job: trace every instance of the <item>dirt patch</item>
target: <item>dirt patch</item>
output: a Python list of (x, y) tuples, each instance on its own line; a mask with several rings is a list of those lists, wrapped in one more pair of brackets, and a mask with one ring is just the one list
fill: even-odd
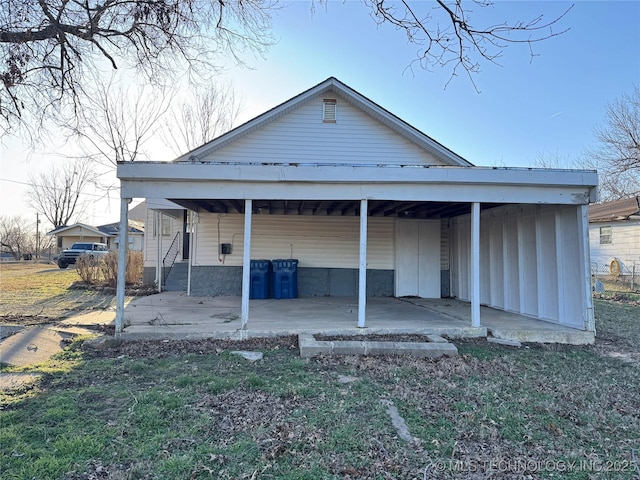
[(298, 349), (298, 340), (296, 335), (271, 338), (253, 338), (241, 341), (214, 339), (190, 340), (156, 340), (122, 341), (112, 339), (101, 344), (95, 344), (86, 341), (83, 348), (89, 356), (99, 358), (111, 358), (123, 355), (134, 358), (158, 358), (176, 356), (191, 353), (200, 353), (200, 354), (230, 350), (257, 350)]
[[(108, 285), (92, 285), (81, 281), (77, 281), (70, 285), (68, 289), (75, 290), (84, 290), (103, 293), (112, 295), (116, 295), (116, 287)], [(157, 293), (156, 287), (151, 285), (132, 285), (125, 288), (125, 295), (131, 297), (152, 295)]]
[(30, 326), (47, 324), (56, 321), (56, 319), (48, 316), (32, 315), (22, 315), (13, 314), (9, 315), (0, 316), (0, 324), (5, 325), (11, 325)]

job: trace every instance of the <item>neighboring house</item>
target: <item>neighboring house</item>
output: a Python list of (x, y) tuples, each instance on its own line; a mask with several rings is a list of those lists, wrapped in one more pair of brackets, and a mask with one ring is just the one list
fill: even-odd
[(631, 198), (591, 205), (589, 207), (589, 231), (591, 251), (591, 262), (596, 266), (599, 274), (630, 275), (634, 273), (634, 265), (636, 275), (640, 274), (640, 196)]
[(108, 243), (110, 236), (101, 231), (97, 228), (81, 223), (77, 223), (72, 225), (59, 227), (47, 233), (47, 235), (51, 235), (56, 237), (56, 242), (54, 247), (57, 253), (59, 253), (63, 250), (71, 248), (72, 244), (78, 242), (89, 242)]
[[(472, 325), (480, 325), (480, 304), (594, 332), (589, 263), (587, 205), (596, 199), (597, 177), (596, 172), (518, 168), (477, 167), (338, 80), (331, 78), (172, 162), (123, 162), (116, 167), (121, 186), (123, 220), (130, 198), (146, 197), (148, 212), (145, 246), (146, 279), (157, 279), (168, 251), (178, 243), (177, 259), (190, 265), (190, 295), (242, 295), (242, 321), (249, 320), (250, 259), (298, 259), (298, 296), (354, 296), (358, 298), (358, 326), (364, 326), (367, 296), (454, 297), (471, 302)], [(119, 285), (118, 320), (123, 318), (124, 285)]]
[[(81, 223), (77, 223), (73, 225), (59, 227), (46, 234), (56, 236), (56, 252), (59, 253), (63, 250), (68, 249), (76, 242), (92, 242), (105, 243), (111, 251), (116, 249), (118, 243), (119, 223), (115, 223), (94, 227)], [(128, 241), (130, 250), (142, 251), (144, 244), (144, 223), (131, 220), (129, 223), (129, 232)]]
[[(129, 220), (128, 237), (128, 249), (132, 251), (142, 251), (144, 247), (144, 222), (133, 220)], [(97, 229), (103, 233), (107, 238), (107, 245), (110, 250), (114, 250), (118, 247), (120, 226), (119, 222), (98, 226)]]

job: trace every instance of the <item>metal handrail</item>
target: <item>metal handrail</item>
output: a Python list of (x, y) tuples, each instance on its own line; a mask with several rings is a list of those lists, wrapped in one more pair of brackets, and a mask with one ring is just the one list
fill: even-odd
[[(166, 254), (163, 259), (162, 263), (163, 267), (163, 284), (166, 284), (166, 280), (172, 268), (175, 263), (176, 258), (179, 252), (179, 240), (180, 232), (177, 232)], [(169, 262), (166, 259), (171, 258)], [(168, 262), (171, 264), (167, 267)]]

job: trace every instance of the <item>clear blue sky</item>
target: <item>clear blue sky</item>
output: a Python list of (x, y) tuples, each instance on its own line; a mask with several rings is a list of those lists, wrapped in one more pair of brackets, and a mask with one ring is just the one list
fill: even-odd
[[(315, 14), (311, 10), (311, 0), (291, 1), (275, 15), (273, 32), (279, 41), (263, 59), (246, 59), (252, 69), (230, 68), (221, 80), (231, 82), (237, 95), (244, 99), (240, 123), (256, 116), (331, 76), (335, 77), (477, 165), (531, 166), (542, 153), (568, 162), (579, 157), (593, 141), (592, 130), (602, 120), (607, 104), (640, 83), (640, 1), (578, 1), (557, 29), (570, 28), (564, 35), (536, 44), (533, 51), (538, 55), (532, 61), (527, 46), (508, 46), (499, 62), (502, 66), (483, 64), (481, 73), (474, 77), (479, 93), (463, 74), (454, 79), (444, 88), (452, 71), (438, 68), (429, 72), (416, 67), (409, 69), (417, 47), (407, 44), (404, 34), (388, 26), (378, 28), (360, 1), (329, 1), (328, 5), (316, 4)], [(572, 2), (535, 1), (497, 1), (493, 9), (484, 11), (483, 15), (491, 15), (494, 23), (509, 19), (529, 20), (543, 13), (548, 20), (562, 13)], [(0, 178), (26, 181), (26, 170), (43, 164), (36, 158), (26, 165), (21, 150), (14, 147), (2, 151)], [(0, 214), (14, 214), (21, 192), (18, 186), (1, 182)], [(88, 222), (98, 224), (117, 220), (118, 208), (115, 203), (110, 207), (97, 206)], [(154, 159), (168, 159), (163, 150), (152, 153)], [(33, 214), (23, 205), (25, 215)], [(426, 9), (432, 3), (424, 1)]]

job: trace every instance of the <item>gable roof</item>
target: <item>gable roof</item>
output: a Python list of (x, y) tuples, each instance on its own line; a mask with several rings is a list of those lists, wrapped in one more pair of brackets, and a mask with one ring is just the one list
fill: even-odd
[(631, 198), (590, 205), (588, 211), (589, 222), (627, 221), (631, 216), (640, 214), (640, 197), (631, 197)]
[[(114, 223), (102, 225), (97, 227), (104, 234), (108, 236), (114, 236), (118, 235), (120, 226), (120, 222), (114, 222)], [(129, 220), (128, 225), (128, 233), (137, 234), (144, 234), (144, 224), (141, 222), (133, 220)]]
[(104, 232), (101, 231), (96, 228), (86, 224), (80, 223), (76, 223), (76, 224), (61, 226), (54, 229), (48, 232), (47, 235), (56, 235), (75, 228), (79, 227), (87, 230), (94, 233), (98, 236), (105, 236)]
[(430, 137), (351, 88), (334, 77), (330, 77), (326, 80), (236, 128), (197, 148), (177, 158), (174, 162), (197, 161), (252, 132), (283, 116), (311, 100), (332, 92), (379, 121), (401, 136), (417, 145), (444, 162), (446, 165), (470, 167), (474, 165)]

